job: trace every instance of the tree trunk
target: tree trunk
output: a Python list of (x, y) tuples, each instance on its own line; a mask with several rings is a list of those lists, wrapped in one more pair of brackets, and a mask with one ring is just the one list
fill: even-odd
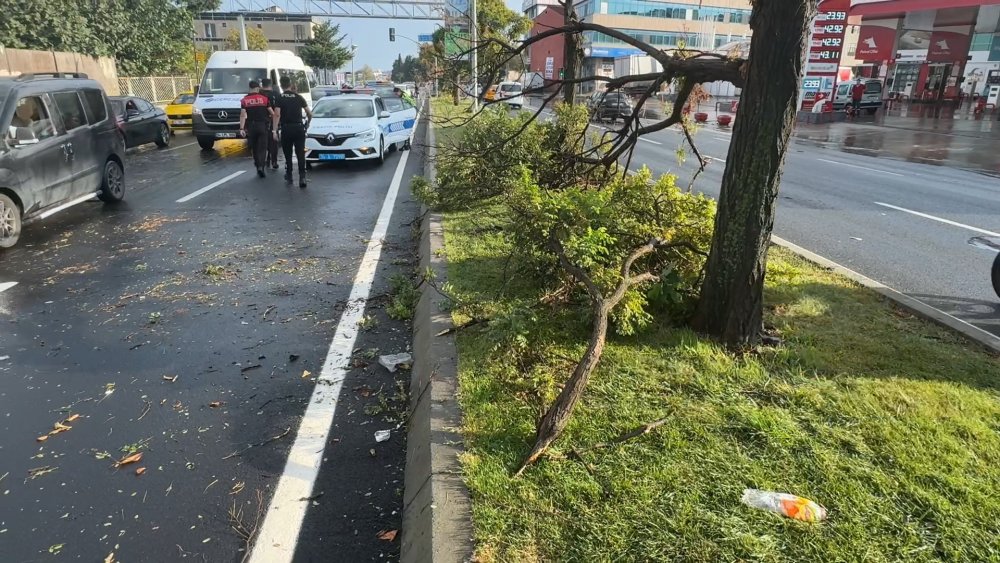
[[(572, 81), (577, 77), (578, 63), (577, 55), (578, 47), (578, 35), (574, 34), (566, 34), (564, 37), (564, 75), (562, 79), (568, 81)], [(572, 105), (575, 101), (576, 83), (569, 82), (562, 85), (564, 102)], [(564, 10), (564, 22), (568, 25), (576, 20), (573, 0), (568, 0), (562, 3)]]
[(599, 362), (605, 345), (608, 326), (608, 318), (612, 305), (602, 301), (596, 305), (596, 312), (592, 329), (591, 338), (586, 351), (569, 379), (555, 401), (549, 408), (538, 427), (536, 435), (536, 441), (518, 473), (523, 472), (526, 467), (534, 463), (561, 434), (566, 427), (573, 409), (585, 390), (590, 376)]
[(723, 176), (713, 238), (700, 299), (693, 322), (695, 329), (717, 338), (730, 347), (738, 347), (757, 343), (762, 330), (763, 290), (767, 253), (774, 220), (775, 203), (786, 151), (795, 120), (797, 97), (810, 25), (815, 11), (815, 0), (755, 0), (750, 22), (753, 31), (745, 85)]

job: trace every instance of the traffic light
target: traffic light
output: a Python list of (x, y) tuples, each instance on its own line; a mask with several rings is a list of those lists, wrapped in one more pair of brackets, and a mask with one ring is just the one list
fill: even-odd
[(389, 41), (394, 43), (395, 39), (395, 29), (391, 27), (389, 29)]
[(565, 72), (564, 68), (560, 68), (559, 71), (559, 79), (561, 80), (565, 78)]

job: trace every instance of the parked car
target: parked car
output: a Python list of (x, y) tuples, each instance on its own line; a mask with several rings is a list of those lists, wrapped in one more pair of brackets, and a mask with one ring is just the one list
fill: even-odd
[(192, 112), (195, 99), (195, 95), (193, 91), (180, 93), (170, 104), (166, 106), (165, 111), (169, 120), (171, 131), (182, 129), (188, 130), (192, 129)]
[(508, 106), (514, 109), (520, 109), (524, 104), (523, 87), (520, 83), (514, 82), (503, 82), (498, 85), (495, 96), (497, 100), (501, 101)]
[(405, 145), (414, 129), (416, 120), (416, 109), (405, 103), (400, 111), (393, 112), (388, 109), (379, 96), (368, 94), (344, 94), (339, 96), (325, 98), (316, 103), (308, 130), (305, 145), (306, 162), (314, 163), (350, 160), (375, 160), (377, 164), (383, 164), (388, 148), (392, 145)]
[(626, 94), (619, 92), (607, 92), (596, 100), (590, 110), (591, 119), (600, 121), (604, 121), (609, 119), (613, 122), (619, 119), (625, 119), (630, 118), (634, 110), (631, 102)]
[[(883, 104), (882, 96), (883, 86), (881, 81), (876, 79), (869, 79), (864, 82), (865, 88), (860, 107), (869, 114), (874, 115)], [(848, 105), (852, 103), (852, 97), (851, 90), (857, 82), (845, 82), (838, 85), (834, 94), (832, 105), (835, 111), (843, 110)]]
[(110, 97), (111, 104), (118, 122), (127, 149), (154, 142), (159, 148), (168, 147), (171, 133), (166, 112), (158, 108), (143, 98), (126, 96)]
[(80, 73), (21, 74), (15, 78), (0, 78), (0, 227), (0, 248), (13, 247), (19, 239), (23, 221), (31, 219), (43, 219), (62, 210), (97, 196), (105, 202), (118, 202), (124, 197), (124, 148), (110, 103), (99, 83)]
[(486, 91), (483, 98), (487, 101), (492, 101), (496, 100), (497, 95), (498, 85), (491, 85)]

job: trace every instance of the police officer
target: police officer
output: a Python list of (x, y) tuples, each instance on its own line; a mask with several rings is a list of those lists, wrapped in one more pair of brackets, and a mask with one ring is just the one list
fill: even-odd
[(270, 107), (269, 97), (259, 92), (259, 83), (252, 79), (249, 83), (250, 92), (241, 101), (240, 126), (240, 134), (248, 139), (258, 176), (262, 178), (266, 176), (265, 172), (268, 130), (268, 123), (275, 111)]
[[(283, 76), (280, 80), (282, 92), (277, 98), (275, 110), (273, 116), (273, 125), (275, 139), (280, 123), (280, 137), (286, 165), (285, 181), (292, 183), (292, 152), (293, 146), (298, 161), (299, 183), (300, 188), (306, 188), (306, 164), (304, 147), (307, 129), (312, 117), (312, 113), (306, 100), (296, 92), (296, 86), (289, 77)], [(308, 119), (303, 123), (303, 110)]]
[[(278, 143), (276, 139), (272, 134), (271, 121), (269, 120), (268, 125), (269, 129), (267, 137), (268, 141), (267, 146), (267, 153), (265, 162), (270, 165), (273, 170), (278, 170)], [(272, 89), (272, 81), (267, 78), (261, 79), (261, 93), (269, 97), (270, 103), (270, 107), (274, 109), (277, 96), (277, 92)]]

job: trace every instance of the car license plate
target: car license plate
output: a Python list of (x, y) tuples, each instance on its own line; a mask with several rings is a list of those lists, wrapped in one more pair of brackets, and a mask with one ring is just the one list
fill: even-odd
[(172, 123), (174, 125), (185, 125), (189, 124), (189, 120), (173, 120)]
[(346, 159), (346, 156), (342, 154), (320, 154), (319, 157), (320, 160), (342, 160)]
[(220, 133), (216, 133), (216, 138), (235, 138), (237, 137), (237, 133), (233, 132), (222, 132)]

